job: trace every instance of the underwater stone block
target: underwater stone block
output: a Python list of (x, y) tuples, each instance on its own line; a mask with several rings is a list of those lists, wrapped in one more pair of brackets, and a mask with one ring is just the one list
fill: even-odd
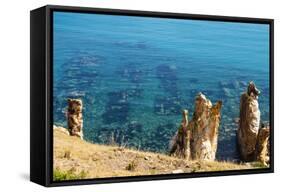
[(83, 108), (82, 101), (81, 99), (68, 99), (68, 105), (67, 118), (68, 128), (70, 135), (80, 137), (82, 140), (83, 138), (83, 129), (82, 131), (83, 125), (82, 108)]
[(158, 115), (174, 115), (178, 114), (181, 110), (181, 102), (180, 98), (176, 97), (156, 97), (154, 101), (154, 113), (156, 113)]
[(230, 98), (233, 97), (231, 98), (235, 97), (235, 91), (234, 91), (229, 88), (222, 88), (223, 96), (226, 98)]
[(233, 80), (231, 81), (226, 82), (224, 81), (220, 81), (219, 83), (219, 87), (231, 89), (239, 89), (240, 85), (239, 81), (237, 80)]
[(138, 98), (142, 97), (143, 91), (145, 90), (138, 88), (132, 88), (130, 89), (126, 89), (126, 93), (127, 92), (129, 97), (134, 98)]
[(129, 108), (128, 95), (126, 91), (118, 91), (114, 92), (109, 92), (108, 95), (109, 100), (107, 104), (106, 105), (106, 110), (102, 115), (103, 121), (105, 124), (109, 124), (117, 122), (122, 123), (124, 123), (128, 118)]
[(174, 133), (173, 128), (173, 127), (177, 126), (173, 123), (169, 122), (166, 124), (162, 124), (158, 125), (156, 129), (155, 129), (151, 132), (150, 133), (149, 139), (146, 140), (145, 143), (146, 146), (148, 146), (150, 147), (146, 149), (148, 150), (156, 152), (160, 152), (158, 151), (165, 153), (169, 148), (169, 142)]
[(137, 65), (135, 63), (126, 64), (126, 65), (120, 69), (119, 68), (116, 72), (116, 74), (118, 74), (123, 78), (128, 80), (133, 83), (138, 84), (136, 83), (141, 83), (143, 81), (143, 77), (144, 73), (142, 69), (139, 69)]
[(159, 80), (160, 80), (161, 86), (165, 91), (170, 93), (173, 94), (177, 89), (177, 83), (178, 79), (177, 77), (177, 73), (175, 69), (168, 65), (160, 65), (156, 67), (156, 75)]
[(258, 100), (258, 96), (261, 92), (258, 90), (253, 82), (250, 82), (248, 86), (247, 91), (241, 95), (240, 104), (240, 118), (238, 130), (238, 143), (240, 152), (241, 160), (246, 161), (252, 161), (254, 160), (254, 156), (257, 139), (259, 129), (260, 125), (260, 113)]
[(165, 79), (173, 80), (177, 80), (176, 70), (171, 67), (172, 66), (166, 65), (161, 65), (157, 66), (156, 70), (156, 74), (159, 79), (160, 79), (167, 80)]
[(116, 122), (123, 123), (127, 121), (128, 117), (129, 107), (129, 103), (119, 103), (121, 104), (109, 105), (107, 107), (106, 113), (102, 114), (103, 122), (107, 124), (110, 124)]
[(128, 130), (127, 132), (129, 133), (126, 133), (133, 137), (135, 136), (139, 136), (139, 133), (143, 131), (143, 126), (142, 124), (135, 121), (133, 121), (128, 124)]
[(110, 92), (107, 94), (109, 99), (109, 103), (111, 104), (126, 103), (128, 100), (128, 96), (129, 96), (126, 90), (121, 90), (123, 91), (118, 91)]
[(189, 81), (190, 83), (195, 84), (199, 82), (199, 79), (197, 78), (190, 78)]

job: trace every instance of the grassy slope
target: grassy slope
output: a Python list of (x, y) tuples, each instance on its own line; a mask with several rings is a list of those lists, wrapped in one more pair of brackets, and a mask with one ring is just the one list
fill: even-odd
[(56, 179), (68, 179), (91, 178), (126, 176), (142, 175), (161, 174), (184, 172), (214, 171), (225, 170), (246, 169), (255, 168), (250, 164), (238, 164), (227, 162), (202, 162), (188, 161), (172, 157), (162, 154), (140, 151), (114, 146), (109, 146), (94, 144), (81, 140), (76, 137), (67, 135), (64, 128), (54, 129), (54, 171)]

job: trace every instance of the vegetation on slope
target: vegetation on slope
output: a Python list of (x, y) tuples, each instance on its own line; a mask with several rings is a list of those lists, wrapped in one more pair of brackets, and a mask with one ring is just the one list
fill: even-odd
[(256, 168), (260, 167), (258, 164), (252, 163), (241, 164), (229, 162), (220, 162), (216, 161), (204, 162), (188, 161), (162, 154), (135, 150), (116, 146), (110, 146), (95, 144), (84, 141), (77, 137), (68, 135), (66, 129), (62, 128), (56, 128), (54, 131), (54, 172), (53, 177), (55, 181), (93, 178), (115, 177), (122, 176), (153, 175), (157, 174), (184, 173), (231, 170), (236, 170)]

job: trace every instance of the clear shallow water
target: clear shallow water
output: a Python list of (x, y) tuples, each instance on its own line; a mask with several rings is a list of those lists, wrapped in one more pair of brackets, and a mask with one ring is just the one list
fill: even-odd
[(248, 82), (253, 80), (262, 93), (259, 99), (262, 121), (269, 121), (269, 26), (264, 24), (250, 24), (223, 22), (201, 21), (103, 15), (70, 13), (54, 12), (54, 123), (66, 126), (65, 112), (67, 104), (67, 98), (82, 98), (84, 105), (83, 113), (84, 119), (84, 136), (86, 140), (98, 143), (108, 143), (113, 136), (116, 142), (128, 146), (153, 151), (166, 152), (171, 138), (176, 131), (181, 120), (181, 109), (188, 109), (190, 113), (190, 119), (194, 108), (194, 98), (199, 91), (204, 93), (213, 103), (219, 100), (223, 100), (222, 117), (219, 134), (219, 140), (217, 158), (222, 159), (237, 159), (236, 138), (237, 124), (235, 120), (239, 115), (239, 102), (241, 93), (245, 91)]

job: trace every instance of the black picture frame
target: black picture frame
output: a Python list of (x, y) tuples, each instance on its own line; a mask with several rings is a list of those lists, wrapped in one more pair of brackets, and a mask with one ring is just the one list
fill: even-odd
[[(109, 183), (154, 180), (188, 178), (220, 176), (265, 173), (274, 173), (274, 20), (272, 19), (221, 16), (209, 15), (203, 15), (176, 13), (158, 12), (129, 10), (107, 9), (83, 7), (60, 6), (53, 5), (49, 5), (30, 11), (30, 88), (30, 142), (30, 180), (44, 186), (60, 186), (88, 184)], [(196, 20), (223, 21), (247, 23), (252, 23), (269, 24), (270, 28), (270, 79), (270, 131), (271, 135), (270, 144), (270, 167), (261, 169), (237, 170), (227, 171), (179, 174), (156, 175), (150, 176), (139, 176), (78, 180), (57, 182), (53, 182), (52, 178), (53, 172), (53, 155), (52, 102), (53, 46), (53, 16), (52, 18), (53, 11), (88, 13), (116, 15), (137, 16), (147, 17), (170, 18)]]

